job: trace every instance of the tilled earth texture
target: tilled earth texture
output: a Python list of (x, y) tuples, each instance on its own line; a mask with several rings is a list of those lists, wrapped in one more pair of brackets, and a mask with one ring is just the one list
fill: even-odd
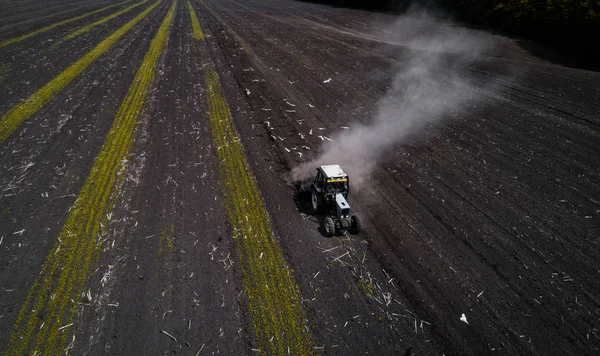
[[(532, 55), (520, 41), (431, 19), (422, 13), (394, 16), (288, 0), (2, 1), (0, 17), (0, 346), (5, 355), (156, 355), (167, 354), (200, 355), (599, 355), (600, 349), (600, 74), (564, 66)], [(346, 165), (352, 187), (349, 202), (364, 224), (363, 232), (325, 237), (297, 178), (306, 178), (321, 163)]]

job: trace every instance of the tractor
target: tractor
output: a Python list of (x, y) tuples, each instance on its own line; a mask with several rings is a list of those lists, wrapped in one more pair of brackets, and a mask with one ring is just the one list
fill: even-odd
[(315, 213), (324, 213), (323, 228), (326, 236), (330, 237), (339, 232), (349, 231), (354, 234), (358, 233), (362, 230), (362, 226), (359, 217), (355, 215), (350, 215), (350, 207), (347, 200), (351, 190), (348, 176), (339, 165), (324, 165), (317, 168), (317, 174), (311, 186), (311, 198), (312, 208)]

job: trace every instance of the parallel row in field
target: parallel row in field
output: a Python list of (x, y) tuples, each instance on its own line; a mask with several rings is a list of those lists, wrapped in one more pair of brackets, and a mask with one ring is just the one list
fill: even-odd
[(90, 24), (83, 27), (76, 31), (75, 31), (64, 37), (65, 40), (69, 40), (89, 31), (93, 28), (100, 25), (105, 23), (119, 16), (128, 12), (141, 5), (145, 4), (149, 0), (142, 0), (123, 9)]
[(157, 7), (160, 1), (158, 1), (112, 34), (100, 43), (92, 50), (56, 77), (19, 104), (14, 107), (4, 114), (0, 120), (0, 142), (4, 141), (26, 120), (36, 113), (67, 85), (95, 60), (107, 51), (125, 34), (150, 13), (153, 9)]
[[(41, 2), (37, 1), (25, 0), (27, 1), (6, 1), (10, 4), (2, 4), (3, 11), (1, 14), (0, 20), (3, 23), (13, 23), (14, 19), (25, 12), (27, 12), (28, 21), (37, 21), (48, 16), (67, 14), (78, 11), (82, 8), (97, 5), (99, 1), (89, 0), (81, 0), (73, 2), (66, 0), (53, 0)], [(110, 1), (104, 0), (99, 3), (101, 5), (106, 5)]]
[[(70, 334), (67, 330), (75, 321), (79, 297), (84, 291), (91, 270), (99, 255), (100, 245), (96, 239), (114, 203), (113, 198), (126, 157), (134, 142), (136, 124), (155, 74), (158, 61), (165, 46), (171, 22), (175, 14), (176, 2), (174, 0), (137, 72), (134, 80), (115, 117), (111, 128), (77, 198), (70, 211), (54, 246), (49, 253), (22, 306), (12, 330), (6, 355), (18, 355), (30, 352), (45, 354), (59, 354), (69, 347)], [(207, 110), (217, 155), (220, 159), (219, 170), (225, 202), (223, 208), (227, 211), (238, 249), (255, 334), (261, 354), (313, 354), (313, 348), (300, 303), (300, 291), (275, 239), (268, 215), (248, 164), (213, 64), (204, 68)], [(72, 65), (26, 99), (9, 110), (0, 120), (0, 144), (6, 142), (24, 122), (30, 119), (100, 56), (104, 54), (124, 35), (159, 5), (158, 1), (120, 28)], [(148, 2), (143, 0), (84, 27), (64, 38), (69, 39)], [(190, 35), (197, 41), (205, 38), (192, 4), (188, 2), (187, 9), (191, 24)], [(197, 46), (206, 46), (199, 41)]]
[(112, 8), (120, 6), (128, 2), (129, 0), (116, 4), (111, 5), (77, 16), (69, 18), (53, 24), (40, 28), (36, 30), (23, 35), (0, 42), (0, 48), (25, 40), (40, 34), (51, 30), (56, 28), (78, 20), (84, 19), (95, 14), (105, 11)]
[(197, 16), (190, 2), (188, 0), (187, 6), (188, 4), (188, 9), (192, 25), (193, 33), (194, 37), (196, 40), (200, 40), (204, 38), (204, 34), (203, 33)]
[(236, 240), (255, 330), (261, 353), (283, 355), (287, 354), (308, 355), (314, 353), (310, 338), (306, 329), (300, 304), (300, 292), (284, 259), (278, 244), (275, 240), (269, 218), (245, 157), (239, 138), (233, 126), (230, 112), (219, 84), (217, 74), (209, 68), (205, 74), (205, 81), (208, 92), (209, 117), (218, 156), (220, 160), (219, 170), (226, 200), (226, 205)]
[[(595, 353), (585, 338), (597, 319), (587, 311), (597, 305), (597, 279), (593, 279), (597, 254), (592, 245), (596, 230), (597, 195), (598, 160), (592, 149), (600, 141), (592, 123), (598, 121), (598, 92), (594, 83), (597, 73), (535, 63), (529, 64), (508, 40), (500, 52), (476, 65), (474, 78), (494, 95), (457, 121), (444, 122), (414, 140), (396, 146), (383, 156), (366, 188), (353, 198), (359, 211), (372, 225), (361, 235), (393, 274), (415, 313), (432, 324), (434, 337), (449, 346), (440, 348), (433, 342), (410, 342), (421, 347), (433, 345), (430, 353), (487, 354), (489, 344), (510, 354), (547, 354), (559, 348), (573, 354)], [(360, 122), (368, 123), (394, 72), (396, 59), (402, 67), (413, 52), (408, 47), (375, 45), (352, 35), (354, 26), (349, 15), (335, 16), (344, 9), (328, 10), (324, 18), (313, 16), (316, 11), (294, 17), (291, 11), (280, 12), (278, 0), (206, 1), (224, 21), (216, 18), (210, 25), (220, 46), (231, 54), (226, 58), (241, 88), (249, 91), (246, 99), (256, 111), (252, 114), (253, 126), (268, 120), (277, 138), (249, 152), (259, 164), (275, 144), (289, 167), (313, 154), (324, 139), (309, 133), (311, 128), (324, 128), (318, 135), (332, 131), (347, 123), (351, 130)], [(298, 225), (292, 213), (279, 213), (273, 219), (276, 227), (289, 225), (291, 233), (281, 241), (293, 260), (293, 241), (304, 234), (292, 235)], [(502, 74), (513, 64), (523, 76), (516, 82), (502, 82), (500, 92), (493, 89), (501, 83), (490, 78)], [(308, 276), (315, 259), (304, 259), (304, 251), (297, 253), (295, 265), (301, 276)], [(557, 271), (570, 275), (577, 274), (578, 283), (559, 285), (546, 277)], [(263, 171), (257, 170), (260, 182), (274, 191), (269, 161)], [(481, 318), (469, 326), (459, 320), (465, 302), (473, 302), (469, 318)], [(280, 189), (277, 193), (265, 194), (267, 203), (278, 206), (290, 189)], [(293, 147), (310, 146), (300, 160)], [(348, 345), (355, 351), (360, 343), (348, 336)], [(333, 307), (323, 302), (325, 313), (336, 313)], [(440, 66), (452, 73), (452, 66), (441, 62)], [(478, 286), (486, 286), (482, 299), (479, 295)], [(407, 34), (398, 33), (397, 40), (403, 41)], [(379, 352), (385, 354), (401, 354), (405, 352)], [(412, 337), (401, 335), (405, 343)], [(523, 333), (532, 337), (524, 342)]]
[[(227, 211), (237, 245), (245, 287), (249, 300), (249, 306), (260, 353), (267, 355), (312, 355), (314, 350), (300, 303), (300, 291), (289, 267), (275, 238), (269, 217), (249, 166), (238, 134), (234, 126), (232, 116), (213, 65), (205, 67), (205, 82), (209, 121), (219, 160), (219, 174), (225, 200), (224, 207)], [(188, 3), (194, 37), (197, 41), (205, 38), (192, 5)], [(198, 42), (201, 47), (206, 43)]]
[[(111, 197), (118, 180), (118, 173), (133, 141), (135, 125), (154, 77), (157, 64), (166, 42), (175, 7), (173, 2), (146, 54), (127, 95), (117, 113), (111, 129), (96, 159), (88, 177), (58, 237), (55, 245), (48, 255), (40, 273), (29, 292), (14, 325), (7, 351), (8, 355), (19, 355), (33, 351), (43, 354), (59, 354), (67, 347), (69, 332), (62, 332), (66, 325), (72, 325), (77, 307), (77, 301), (83, 290), (91, 267), (96, 259), (100, 248), (96, 240), (106, 213), (111, 209)], [(158, 5), (158, 2), (139, 17), (138, 21)], [(43, 322), (38, 316), (43, 314), (45, 316)]]

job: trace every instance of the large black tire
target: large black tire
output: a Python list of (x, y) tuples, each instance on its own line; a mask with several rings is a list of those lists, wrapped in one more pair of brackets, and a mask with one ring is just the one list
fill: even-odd
[(325, 235), (328, 237), (332, 237), (335, 233), (335, 225), (333, 219), (330, 217), (326, 217), (323, 223), (323, 227), (325, 232)]
[(320, 203), (319, 194), (314, 186), (313, 185), (311, 192), (311, 205), (314, 213), (316, 213), (320, 212), (321, 208)]
[(350, 232), (354, 234), (357, 234), (361, 232), (362, 230), (362, 225), (360, 220), (358, 216), (357, 215), (353, 215), (352, 217), (351, 215), (351, 227)]

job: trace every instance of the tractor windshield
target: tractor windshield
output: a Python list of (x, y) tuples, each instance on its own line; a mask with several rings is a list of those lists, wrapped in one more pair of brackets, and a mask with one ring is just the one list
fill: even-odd
[(328, 180), (328, 181), (326, 185), (326, 191), (329, 193), (344, 193), (348, 191), (348, 181), (346, 180), (336, 179), (338, 180)]

